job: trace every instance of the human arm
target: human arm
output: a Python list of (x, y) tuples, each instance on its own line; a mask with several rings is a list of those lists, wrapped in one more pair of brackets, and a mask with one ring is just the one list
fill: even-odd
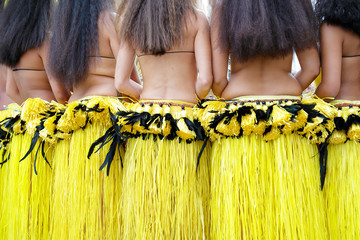
[(115, 86), (117, 90), (121, 93), (129, 96), (137, 100), (139, 99), (142, 91), (142, 87), (143, 86), (131, 79), (131, 75), (134, 68), (135, 51), (130, 45), (129, 43), (124, 41), (120, 48), (117, 58), (115, 74)]
[(219, 37), (219, 22), (217, 18), (218, 16), (218, 9), (214, 8), (213, 14), (210, 26), (212, 54), (212, 61), (213, 73), (214, 81), (213, 79), (212, 89), (215, 96), (221, 97), (222, 93), (226, 87), (228, 83), (227, 77), (228, 69), (228, 65), (229, 51), (226, 51), (221, 47)]
[(320, 31), (320, 44), (321, 48), (322, 68), (322, 80), (316, 91), (316, 96), (317, 94), (320, 98), (329, 97), (336, 97), (339, 92), (340, 88), (341, 80), (342, 56), (342, 45), (343, 41), (341, 33), (339, 31), (338, 27), (329, 25), (325, 23), (321, 26)]
[[(120, 47), (120, 37), (117, 32), (115, 25), (115, 14), (107, 11), (102, 13), (103, 15), (103, 22), (105, 26), (104, 29), (105, 29), (109, 39), (110, 45), (112, 52), (116, 59), (117, 59), (118, 54)], [(138, 75), (136, 65), (134, 61), (133, 68), (130, 78), (134, 81), (139, 84), (141, 84), (141, 82)]]
[(316, 47), (315, 46), (301, 51), (296, 51), (297, 56), (301, 67), (301, 69), (295, 76), (296, 79), (299, 83), (303, 91), (304, 90), (305, 90), (318, 75), (320, 70), (320, 63), (318, 51)]
[(198, 71), (198, 77), (196, 83), (195, 89), (196, 93), (200, 99), (205, 98), (210, 91), (213, 80), (212, 68), (211, 61), (212, 58), (211, 53), (210, 32), (209, 25), (208, 21), (205, 15), (202, 13), (197, 17), (198, 29), (197, 34), (196, 34), (194, 47), (195, 51), (195, 55)]

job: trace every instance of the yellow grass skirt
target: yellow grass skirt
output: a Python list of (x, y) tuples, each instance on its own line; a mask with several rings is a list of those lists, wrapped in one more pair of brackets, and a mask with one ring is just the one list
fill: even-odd
[(110, 146), (105, 146), (100, 150), (88, 157), (89, 149), (96, 140), (103, 135), (112, 124), (110, 116), (124, 107), (117, 98), (103, 97), (90, 97), (68, 104), (64, 114), (59, 118), (56, 128), (64, 136), (71, 135), (65, 139), (58, 142), (55, 147), (53, 156), (54, 160), (53, 179), (54, 177), (51, 211), (51, 226), (50, 237), (54, 239), (118, 239), (120, 232), (120, 223), (119, 202), (121, 190), (121, 166), (120, 155), (124, 154), (122, 146), (117, 149), (108, 176), (106, 171), (99, 171), (100, 167), (104, 161)]
[[(51, 190), (51, 169), (49, 165), (51, 162), (51, 148), (46, 144), (39, 149), (39, 141), (34, 141), (34, 150), (40, 149), (37, 155), (35, 150), (25, 158), (29, 150), (32, 143), (35, 130), (35, 126), (39, 123), (42, 116), (50, 107), (49, 103), (43, 101), (39, 99), (29, 99), (20, 107), (14, 106), (0, 113), (8, 116), (5, 118), (1, 119), (1, 128), (8, 131), (9, 142), (6, 151), (8, 155), (7, 161), (3, 164), (2, 175), (3, 186), (2, 184), (1, 218), (0, 221), (1, 224), (0, 239), (46, 239), (48, 235), (49, 213)], [(35, 176), (34, 169), (34, 163), (41, 174)], [(13, 111), (12, 114), (7, 114), (6, 111)], [(48, 164), (43, 156), (47, 156)]]
[(329, 118), (320, 112), (332, 109), (319, 99), (303, 100), (291, 96), (271, 97), (262, 96), (241, 98), (230, 101), (206, 101), (198, 104), (197, 116), (213, 141), (211, 156), (211, 239), (328, 239), (326, 224), (324, 204), (320, 188), (320, 172), (317, 147), (313, 142), (320, 142), (326, 139), (333, 126)]
[(130, 139), (127, 141), (123, 172), (122, 196), (120, 201), (123, 224), (121, 230), (120, 239), (209, 239), (209, 202), (210, 184), (208, 164), (209, 146), (205, 148), (198, 164), (197, 159), (204, 143), (203, 138), (203, 131), (198, 123), (193, 121), (193, 104), (177, 101), (145, 101), (129, 105), (129, 112), (122, 114), (119, 123), (124, 131), (123, 135), (129, 135)]
[(123, 153), (122, 145), (114, 151), (112, 164), (108, 171), (98, 171), (107, 156), (108, 145), (88, 156), (90, 147), (113, 123), (111, 116), (125, 107), (117, 98), (103, 97), (90, 97), (64, 106), (55, 102), (49, 103), (39, 99), (28, 99), (17, 113), (6, 117), (0, 114), (1, 144), (7, 143), (6, 151), (10, 158), (3, 165), (6, 170), (2, 169), (1, 174), (1, 182), (5, 184), (1, 192), (0, 239), (118, 239), (121, 224), (120, 219), (119, 204), (121, 185), (121, 170), (120, 157)]
[(328, 157), (327, 170), (324, 191), (326, 201), (329, 231), (331, 239), (360, 239), (360, 184), (360, 163), (359, 159), (360, 149), (360, 101), (342, 101), (336, 100), (331, 103), (338, 107), (338, 112), (335, 118), (336, 129), (329, 140), (328, 151)]

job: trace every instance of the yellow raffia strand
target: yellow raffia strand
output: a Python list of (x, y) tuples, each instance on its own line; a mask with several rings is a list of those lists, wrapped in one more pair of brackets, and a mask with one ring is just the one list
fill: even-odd
[(347, 134), (346, 134), (345, 130), (340, 130), (342, 131), (336, 130), (331, 134), (331, 135), (328, 141), (331, 144), (340, 144), (345, 142), (347, 138)]
[(8, 118), (12, 118), (19, 114), (20, 114), (21, 107), (17, 104), (11, 104), (6, 107), (8, 108), (0, 112), (0, 123), (4, 120)]
[(267, 141), (273, 140), (279, 137), (280, 137), (281, 133), (280, 129), (278, 127), (274, 126), (273, 126), (269, 132), (264, 135), (264, 140)]
[(296, 134), (282, 135), (272, 141), (265, 142), (262, 137), (254, 134), (237, 138), (222, 138), (213, 142), (211, 157), (211, 224), (210, 239), (314, 239), (328, 239), (323, 199), (320, 189), (319, 166), (317, 158), (317, 146), (310, 144), (307, 140)]
[(255, 127), (256, 117), (255, 111), (251, 110), (251, 114), (247, 114), (244, 116), (242, 116), (241, 125), (242, 130), (243, 128), (243, 135), (245, 135), (246, 136), (251, 134)]
[(321, 99), (316, 97), (312, 97), (314, 98), (304, 99), (306, 98), (302, 99), (302, 103), (305, 104), (315, 104), (315, 108), (314, 109), (320, 112), (330, 119), (333, 119), (337, 111), (337, 109), (330, 104), (327, 103)]
[(254, 126), (253, 133), (254, 134), (262, 136), (266, 129), (266, 122), (263, 120), (261, 120)]
[(130, 118), (134, 113), (146, 113), (152, 116), (158, 116), (148, 127), (142, 126), (140, 121), (136, 121), (135, 123), (129, 124), (127, 119), (122, 117), (118, 117), (118, 124), (122, 126), (122, 131), (134, 134), (140, 133), (141, 134), (151, 134), (167, 136), (171, 133), (171, 125), (169, 121), (165, 119), (166, 114), (171, 114), (175, 121), (179, 130), (176, 131), (176, 134), (180, 137), (185, 140), (192, 140), (196, 138), (196, 133), (189, 128), (185, 122), (185, 117), (192, 122), (194, 120), (192, 107), (184, 107), (184, 110), (181, 106), (175, 105), (171, 105), (171, 103), (164, 100), (159, 100), (159, 102), (154, 100), (150, 100), (146, 101), (143, 102), (128, 104), (127, 109)]
[(203, 109), (197, 108), (196, 109), (194, 114), (198, 117), (200, 121), (204, 123), (203, 125), (206, 131), (207, 131), (211, 130), (209, 126), (211, 122), (216, 114), (216, 112), (221, 112), (222, 114), (224, 110), (226, 105), (226, 102), (220, 101), (208, 101), (203, 104), (204, 107), (207, 107)]
[[(87, 154), (92, 143), (104, 134), (107, 129), (99, 122), (95, 122), (87, 125), (84, 130), (80, 129), (74, 131), (70, 140), (62, 141), (55, 147), (54, 154), (54, 161), (56, 161), (53, 172), (54, 176), (54, 190), (51, 209), (51, 217), (52, 221), (50, 235), (54, 239), (100, 239), (119, 239), (121, 220), (118, 206), (121, 190), (121, 167), (119, 155), (116, 153), (115, 157), (110, 169), (110, 175), (106, 176), (106, 168), (100, 172), (99, 169), (104, 160), (110, 144), (107, 145), (98, 152), (93, 154), (90, 159), (87, 159)], [(124, 150), (120, 148), (122, 155)]]
[(179, 129), (179, 131), (176, 131), (177, 135), (182, 139), (187, 140), (194, 139), (196, 136), (195, 132), (190, 130), (189, 129), (186, 124), (184, 118), (182, 118), (177, 122), (177, 126)]
[[(30, 154), (27, 158), (20, 162), (21, 159), (29, 149), (32, 138), (29, 133), (13, 135), (10, 146), (8, 150), (10, 154), (7, 179), (7, 184), (3, 186), (3, 192), (7, 197), (2, 198), (1, 211), (1, 223), (7, 222), (2, 227), (0, 239), (48, 239), (49, 227), (50, 222), (49, 217), (50, 201), (52, 185), (51, 169), (45, 162), (41, 154), (38, 154), (36, 167), (39, 175), (35, 175), (33, 167), (35, 156), (34, 152)], [(51, 163), (51, 149), (47, 148), (46, 155)]]
[[(169, 135), (171, 132), (171, 125), (169, 121), (166, 121), (165, 117), (164, 119), (163, 117), (162, 124), (162, 132), (161, 134), (165, 136)], [(170, 107), (166, 107), (163, 112), (163, 114), (164, 116), (169, 113), (171, 113), (171, 109)]]
[(298, 129), (304, 126), (305, 126), (308, 116), (308, 115), (302, 108), (298, 113), (296, 117), (295, 118), (295, 123), (293, 123), (294, 129)]
[(360, 139), (360, 125), (358, 124), (352, 124), (348, 130), (348, 133), (347, 133), (350, 140), (357, 141)]
[(53, 169), (52, 173), (53, 177), (53, 191), (51, 196), (50, 217), (51, 221), (50, 222), (49, 239), (69, 239), (69, 216), (73, 215), (75, 211), (75, 208), (71, 209), (67, 208), (69, 194), (69, 190), (68, 186), (70, 183), (75, 184), (74, 182), (70, 182), (69, 175), (69, 168), (72, 167), (72, 162), (69, 162), (70, 141), (72, 141), (68, 139), (66, 140), (58, 141), (54, 148), (53, 157)]
[(240, 125), (237, 120), (236, 117), (238, 116), (233, 116), (229, 123), (227, 124), (226, 124), (223, 122), (227, 119), (224, 119), (220, 122), (216, 128), (217, 131), (227, 136), (237, 136), (240, 132)]
[(326, 203), (328, 230), (329, 229), (330, 239), (359, 239), (360, 235), (360, 200), (360, 184), (359, 186), (360, 178), (359, 170), (360, 166), (359, 156), (360, 148), (360, 143), (353, 141), (347, 141), (347, 143), (330, 145), (328, 147), (328, 157), (326, 177), (324, 188), (324, 195)]
[(108, 128), (112, 125), (112, 121), (111, 121), (109, 112), (113, 113), (114, 114), (120, 110), (121, 109), (125, 110), (124, 109), (121, 102), (116, 98), (112, 97), (93, 97), (88, 100), (88, 102), (83, 103), (89, 108), (93, 108), (98, 105), (98, 109), (103, 109), (103, 111), (99, 112), (89, 111), (88, 116), (91, 121), (95, 121), (100, 122), (107, 128)]
[[(163, 132), (162, 129), (162, 125), (158, 125), (161, 123), (160, 118), (159, 116), (157, 119), (153, 121), (149, 127), (150, 132), (154, 134), (161, 134)], [(159, 114), (161, 116), (163, 112), (163, 108), (156, 104), (155, 106), (151, 107), (151, 115), (154, 115)]]
[(82, 127), (86, 124), (86, 113), (80, 110), (75, 110), (75, 108), (79, 106), (79, 102), (73, 102), (68, 104), (65, 112), (61, 117), (58, 122), (57, 128), (61, 131), (67, 133)]
[(171, 114), (176, 117), (177, 112), (178, 113), (180, 118), (177, 123), (177, 127), (179, 128), (179, 131), (176, 131), (177, 135), (181, 138), (185, 140), (190, 140), (195, 139), (196, 135), (194, 131), (190, 130), (189, 129), (185, 122), (184, 118), (188, 118), (191, 121), (193, 121), (193, 113), (192, 108), (187, 107), (183, 110), (178, 106), (174, 107), (169, 107), (171, 110)]
[(123, 223), (118, 239), (209, 239), (209, 200), (210, 185), (208, 165), (209, 153), (209, 145), (204, 151), (198, 167), (196, 163), (196, 158), (203, 144), (203, 141), (194, 141), (189, 144), (184, 141), (179, 142), (179, 138), (172, 140), (154, 140), (151, 134), (148, 139), (134, 138), (128, 140), (124, 161), (122, 192), (120, 203)]
[(29, 99), (24, 102), (22, 107), (21, 114), (21, 119), (26, 122), (26, 130), (30, 135), (34, 134), (36, 130), (36, 126), (40, 125), (40, 121), (43, 117), (43, 115), (49, 108), (50, 104), (47, 102), (39, 98), (35, 98), (33, 99)]
[[(45, 120), (44, 125), (44, 130), (43, 128), (40, 132), (40, 137), (47, 140), (47, 142), (49, 142), (53, 144), (55, 143), (57, 139), (54, 137), (56, 128), (55, 119), (56, 121), (57, 116), (52, 116)], [(53, 136), (53, 138), (49, 138), (49, 136)]]
[(13, 127), (13, 131), (15, 134), (19, 134), (23, 133), (25, 129), (23, 128), (20, 120), (16, 122)]
[(279, 126), (286, 125), (290, 120), (292, 116), (292, 114), (291, 114), (284, 109), (276, 105), (274, 105), (273, 108), (269, 121), (269, 125), (275, 126)]

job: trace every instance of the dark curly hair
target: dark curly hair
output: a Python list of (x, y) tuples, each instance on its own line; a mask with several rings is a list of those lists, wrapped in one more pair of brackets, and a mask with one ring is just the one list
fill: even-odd
[(239, 61), (245, 61), (258, 56), (266, 56), (274, 58), (289, 55), (294, 49), (303, 50), (315, 46), (317, 41), (317, 27), (316, 20), (311, 1), (305, 0), (220, 0), (217, 5), (215, 11), (216, 12), (214, 22), (219, 24), (219, 33), (220, 47), (230, 51), (231, 57)]
[(163, 54), (170, 49), (176, 44), (180, 43), (182, 36), (184, 15), (190, 11), (194, 12), (196, 4), (194, 0), (122, 0), (119, 6), (118, 12), (119, 16), (118, 21), (120, 26), (122, 38), (126, 41), (133, 44), (133, 47), (144, 53), (159, 55)]
[[(29, 50), (41, 46), (47, 35), (49, 24), (51, 0), (9, 0), (1, 11), (0, 20), (0, 63), (11, 67), (15, 67), (24, 53)], [(5, 4), (3, 0), (1, 4)]]
[(90, 61), (89, 57), (98, 54), (98, 20), (101, 12), (112, 8), (112, 2), (109, 0), (59, 0), (55, 12), (53, 22), (53, 35), (50, 42), (49, 53), (49, 65), (51, 73), (60, 80), (70, 89), (78, 84), (88, 76)]
[(360, 36), (360, 0), (318, 0), (316, 4), (316, 15), (319, 23), (326, 22), (333, 25), (337, 25), (343, 28), (354, 32)]

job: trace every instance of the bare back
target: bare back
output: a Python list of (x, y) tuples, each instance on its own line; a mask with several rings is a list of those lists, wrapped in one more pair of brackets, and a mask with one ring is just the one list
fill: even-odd
[(339, 99), (360, 100), (360, 37), (354, 33), (341, 29), (343, 38), (342, 50), (341, 73), (341, 83), (339, 92), (336, 98)]
[[(186, 15), (186, 23), (183, 30), (182, 43), (169, 50), (164, 54), (159, 56), (151, 55), (144, 55), (140, 52), (135, 52), (138, 56), (144, 80), (143, 84), (143, 88), (140, 99), (173, 99), (196, 103), (197, 102), (196, 93), (196, 83), (198, 75), (198, 67), (200, 73), (211, 71), (210, 59), (211, 59), (209, 35), (209, 27), (205, 15), (198, 13), (196, 15), (191, 13)], [(209, 62), (208, 66), (198, 66), (201, 64), (206, 65), (207, 60)], [(206, 38), (206, 34), (208, 39), (208, 43), (201, 38)], [(210, 54), (205, 54), (207, 50)], [(204, 47), (209, 49), (203, 49)]]
[[(212, 88), (215, 95), (224, 99), (231, 99), (242, 96), (255, 95), (286, 95), (299, 96), (303, 91), (315, 78), (319, 71), (319, 61), (318, 52), (315, 46), (301, 51), (296, 51), (301, 67), (301, 71), (294, 76), (291, 73), (293, 53), (286, 55), (288, 56), (272, 57), (262, 56), (261, 53), (247, 61), (241, 62), (231, 58), (230, 49), (222, 49), (219, 35), (220, 31), (218, 21), (215, 20), (211, 22), (211, 42), (212, 46), (214, 82)], [(227, 78), (228, 72), (228, 67), (229, 55), (231, 64), (231, 74), (229, 79)], [(215, 11), (212, 19), (216, 19), (219, 12)]]
[(321, 43), (322, 69), (322, 81), (317, 90), (317, 94), (321, 97), (335, 97), (336, 99), (355, 100), (360, 100), (360, 37), (354, 33), (337, 26), (331, 25), (324, 23), (321, 27)]
[(13, 76), (15, 81), (21, 97), (23, 101), (29, 98), (34, 98), (38, 97), (48, 101), (56, 100), (54, 95), (46, 73), (43, 61), (44, 57), (44, 50), (45, 46), (44, 44), (39, 48), (31, 49), (24, 53), (20, 59), (19, 63), (17, 65), (13, 70)]
[(300, 95), (302, 92), (302, 88), (295, 78), (290, 75), (291, 71), (292, 58), (292, 54), (285, 57), (276, 59), (263, 57), (256, 58), (244, 63), (240, 63), (235, 61), (231, 61), (231, 75), (227, 87), (225, 88), (221, 97), (227, 99), (231, 99), (239, 96), (250, 95)]
[(114, 23), (114, 16), (112, 16), (111, 12), (101, 12), (98, 22), (98, 31), (99, 53), (93, 53), (90, 59), (89, 73), (86, 79), (77, 86), (72, 88), (73, 93), (69, 100), (72, 101), (80, 99), (89, 96), (117, 96), (117, 92), (115, 88), (114, 81), (115, 70), (116, 62), (115, 57), (119, 49), (119, 38), (117, 35)]

